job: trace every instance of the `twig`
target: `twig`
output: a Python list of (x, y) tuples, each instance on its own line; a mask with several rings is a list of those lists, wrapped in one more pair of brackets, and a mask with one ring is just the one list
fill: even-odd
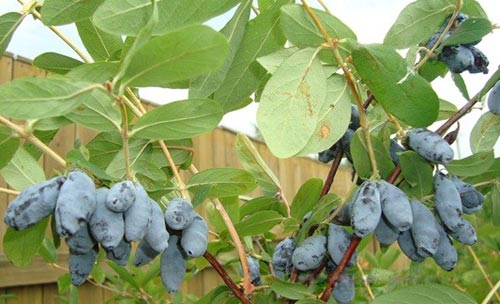
[[(49, 29), (68, 45), (85, 63), (89, 63), (93, 60), (90, 58), (81, 50), (65, 35), (56, 27), (52, 26), (48, 26)], [(31, 8), (30, 12), (35, 18), (41, 20), (42, 16), (35, 8)], [(22, 0), (17, 0), (20, 4), (24, 6), (25, 4)]]
[(351, 241), (351, 242), (339, 264), (329, 277), (328, 284), (320, 298), (321, 300), (325, 302), (329, 299), (333, 289), (337, 281), (347, 265), (355, 251), (361, 240), (361, 238), (354, 236)]
[(171, 168), (178, 185), (179, 189), (181, 193), (182, 197), (186, 198), (190, 197), (189, 196), (185, 187), (185, 185), (178, 171), (174, 161), (164, 141), (163, 140), (159, 140), (158, 142), (163, 152), (163, 153), (167, 160)]
[(287, 215), (290, 219), (291, 215), (291, 213), (290, 204), (286, 197), (282, 188), (280, 187), (278, 191), (278, 194), (281, 200), (283, 200), (287, 214)]
[(320, 265), (304, 280), (304, 284), (307, 286), (309, 286), (319, 275), (322, 271), (327, 265), (328, 261), (328, 255), (325, 255)]
[(126, 177), (128, 180), (132, 180), (132, 175), (130, 165), (130, 154), (129, 150), (128, 131), (128, 120), (126, 108), (124, 103), (122, 100), (122, 98), (118, 97), (117, 101), (119, 105), (121, 113), (122, 119), (122, 124), (121, 131), (123, 147), (124, 155), (125, 169), (126, 173)]
[(53, 150), (41, 141), (35, 136), (27, 131), (23, 128), (15, 124), (6, 118), (0, 115), (0, 123), (3, 124), (19, 135), (21, 137), (30, 142), (42, 151), (53, 159), (60, 165), (63, 167), (66, 167), (66, 161)]
[(320, 5), (322, 6), (325, 11), (331, 15), (332, 15), (332, 14), (325, 2), (322, 0), (317, 0)]
[(360, 273), (363, 285), (364, 285), (368, 292), (369, 296), (372, 301), (376, 298), (375, 297), (371, 288), (368, 282), (367, 277), (364, 272), (359, 262), (356, 262), (356, 266), (358, 270)]
[(131, 96), (139, 110), (143, 112), (144, 113), (148, 112), (147, 111), (144, 107), (141, 101), (135, 94), (130, 87), (127, 87), (126, 90), (127, 93)]
[(122, 97), (123, 101), (127, 106), (137, 117), (141, 117), (145, 112), (146, 111), (142, 111), (135, 106), (124, 94)]
[(261, 14), (260, 13), (260, 12), (259, 8), (256, 7), (252, 5), (252, 11), (257, 15)]
[(482, 304), (488, 304), (491, 299), (493, 296), (497, 291), (500, 287), (500, 280), (495, 284), (494, 289), (493, 287), (485, 298), (481, 303)]
[(19, 195), (20, 192), (15, 190), (5, 188), (1, 187), (0, 188), (0, 192), (3, 193), (9, 194), (12, 195)]
[(333, 161), (327, 176), (324, 183), (320, 196), (320, 198), (327, 194), (328, 193), (330, 189), (337, 171), (339, 167), (344, 153), (342, 148), (340, 148), (338, 152)]
[[(471, 246), (466, 246), (472, 257), (477, 267), (478, 267), (484, 278), (487, 282), (491, 289), (494, 290), (495, 288), (487, 273), (486, 272), (478, 258)], [(499, 294), (495, 291), (494, 293), (497, 300), (498, 301), (500, 302), (500, 298)]]
[[(237, 251), (240, 262), (242, 266), (243, 276), (243, 286), (244, 294), (246, 295), (250, 294), (254, 291), (255, 287), (251, 282), (250, 272), (248, 263), (243, 245), (234, 225), (229, 215), (222, 204), (217, 198), (212, 200), (225, 225)], [(195, 174), (198, 173), (198, 170), (194, 164), (191, 164), (190, 169), (191, 173)]]
[(251, 302), (246, 298), (244, 294), (241, 290), (233, 281), (225, 270), (215, 258), (215, 257), (211, 255), (208, 251), (206, 251), (203, 256), (212, 266), (216, 271), (225, 283), (232, 291), (235, 296), (241, 301), (241, 303), (247, 304), (251, 304)]

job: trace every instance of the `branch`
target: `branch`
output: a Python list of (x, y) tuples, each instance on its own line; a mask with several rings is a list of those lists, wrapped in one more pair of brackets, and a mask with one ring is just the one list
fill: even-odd
[(321, 301), (327, 302), (331, 295), (333, 289), (337, 281), (347, 265), (355, 251), (361, 240), (361, 238), (354, 236), (346, 251), (346, 252), (339, 264), (335, 270), (329, 277), (327, 286), (324, 291), (320, 298)]
[(245, 296), (241, 290), (233, 281), (225, 270), (216, 259), (215, 257), (211, 255), (208, 251), (206, 251), (203, 256), (212, 266), (216, 271), (222, 279), (226, 285), (230, 288), (235, 296), (236, 297), (241, 301), (241, 303), (247, 304), (251, 304), (251, 303)]
[(49, 147), (32, 134), (28, 132), (23, 128), (15, 124), (6, 118), (0, 115), (0, 123), (3, 124), (19, 135), (21, 137), (30, 142), (38, 148), (43, 152), (48, 155), (62, 167), (66, 167), (67, 164), (65, 160)]
[(185, 185), (178, 171), (174, 161), (164, 141), (160, 140), (158, 141), (163, 152), (171, 168), (178, 185), (180, 191), (183, 198), (188, 198), (189, 196), (186, 189)]
[(327, 194), (328, 193), (330, 189), (337, 171), (340, 166), (341, 161), (344, 153), (343, 154), (343, 150), (340, 146), (340, 148), (334, 160), (333, 161), (327, 176), (324, 183), (320, 196), (320, 198)]
[(128, 131), (128, 120), (126, 108), (124, 103), (122, 100), (122, 98), (118, 97), (117, 102), (119, 104), (122, 118), (122, 122), (121, 133), (123, 146), (126, 177), (128, 180), (132, 180), (131, 168), (130, 165), (130, 154), (129, 150)]
[(19, 195), (20, 192), (15, 190), (5, 188), (1, 187), (0, 188), (0, 193), (3, 193), (13, 195)]

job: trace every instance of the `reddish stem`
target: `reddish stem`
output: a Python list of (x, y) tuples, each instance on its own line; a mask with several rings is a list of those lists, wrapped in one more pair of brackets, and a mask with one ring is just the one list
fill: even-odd
[(241, 288), (236, 285), (229, 276), (228, 274), (219, 262), (207, 251), (206, 251), (203, 256), (209, 262), (219, 275), (227, 286), (231, 289), (234, 295), (244, 304), (251, 304), (251, 302), (246, 298), (241, 289)]
[(327, 302), (330, 296), (337, 281), (351, 259), (355, 251), (361, 240), (361, 238), (354, 236), (353, 237), (343, 257), (339, 264), (333, 273), (329, 276), (329, 280), (327, 286), (324, 291), (320, 298), (321, 301)]
[(326, 266), (328, 262), (328, 257), (326, 254), (320, 265), (304, 280), (304, 284), (307, 286), (309, 286), (319, 275)]
[(328, 193), (330, 189), (337, 171), (339, 167), (344, 153), (343, 152), (342, 148), (340, 148), (334, 160), (333, 161), (325, 181), (323, 188), (321, 192), (320, 198), (327, 194)]

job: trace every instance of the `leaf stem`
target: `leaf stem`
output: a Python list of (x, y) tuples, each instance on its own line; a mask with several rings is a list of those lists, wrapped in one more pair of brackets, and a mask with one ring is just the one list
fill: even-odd
[(122, 95), (122, 99), (123, 101), (127, 106), (137, 117), (141, 117), (146, 111), (142, 111), (135, 106), (125, 95)]
[(43, 152), (51, 157), (55, 161), (60, 165), (65, 168), (67, 164), (65, 160), (49, 147), (32, 134), (28, 132), (23, 128), (15, 124), (6, 118), (0, 115), (0, 123), (3, 124), (19, 135), (21, 137), (30, 142), (38, 148)]
[(132, 98), (136, 104), (137, 108), (144, 113), (148, 112), (147, 111), (144, 107), (141, 101), (132, 90), (130, 87), (126, 87), (126, 91)]
[(497, 291), (500, 287), (500, 280), (495, 284), (494, 289), (493, 287), (485, 298), (481, 303), (482, 304), (488, 304), (493, 296)]
[(358, 263), (357, 261), (356, 266), (361, 276), (362, 282), (365, 287), (366, 288), (370, 298), (372, 301), (376, 298), (375, 297), (371, 288), (368, 282), (367, 277), (365, 274), (363, 269), (359, 262)]
[(122, 118), (121, 134), (122, 138), (125, 165), (126, 177), (128, 180), (132, 180), (132, 176), (130, 164), (129, 138), (128, 137), (128, 118), (126, 109), (125, 104), (121, 97), (122, 96), (118, 97), (117, 103), (119, 104)]
[[(85, 63), (89, 63), (93, 60), (90, 58), (81, 50), (65, 35), (56, 27), (52, 26), (48, 26), (49, 29), (68, 45)], [(31, 14), (37, 19), (41, 20), (42, 17), (40, 13), (33, 7), (30, 11)], [(24, 6), (26, 4), (21, 0), (17, 0), (20, 4)]]
[[(248, 262), (246, 258), (246, 254), (243, 245), (234, 225), (229, 215), (222, 204), (219, 199), (213, 199), (212, 201), (214, 204), (228, 230), (228, 232), (232, 239), (237, 252), (239, 257), (240, 262), (242, 266), (243, 274), (243, 289), (245, 295), (251, 294), (255, 288), (255, 287), (251, 282), (250, 272)], [(198, 170), (194, 164), (191, 164), (190, 171), (194, 174), (198, 173)]]
[(13, 195), (19, 195), (20, 192), (15, 190), (5, 188), (1, 187), (0, 188), (0, 193), (3, 193)]
[[(471, 246), (466, 246), (474, 261), (477, 267), (478, 267), (484, 278), (492, 290), (496, 289), (495, 288), (492, 282), (489, 277)], [(500, 298), (499, 294), (495, 291), (495, 293), (494, 293), (498, 301), (500, 302)]]
[(245, 296), (242, 292), (240, 288), (236, 285), (225, 270), (220, 264), (215, 257), (211, 255), (208, 251), (206, 251), (203, 256), (212, 266), (216, 271), (222, 279), (226, 285), (230, 288), (235, 296), (236, 297), (241, 301), (241, 303), (247, 304), (251, 304), (251, 303)]
[(361, 98), (355, 83), (354, 77), (345, 64), (337, 47), (339, 40), (331, 38), (319, 19), (308, 5), (306, 0), (301, 0), (304, 7), (323, 36), (330, 48), (331, 48), (336, 59), (343, 72), (351, 91), (354, 96), (359, 111), (360, 123), (365, 139), (373, 174), (373, 178), (378, 179), (380, 178), (379, 172), (371, 141), (369, 130), (368, 122)]

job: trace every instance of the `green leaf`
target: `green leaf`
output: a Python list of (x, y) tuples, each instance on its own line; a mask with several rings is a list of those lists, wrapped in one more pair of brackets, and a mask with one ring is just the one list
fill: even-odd
[(126, 1), (120, 0), (108, 0), (103, 3), (95, 12), (93, 16), (93, 21), (97, 27), (106, 32), (117, 35), (136, 36), (139, 32), (148, 22), (152, 15), (151, 0), (130, 0)]
[(257, 58), (271, 53), (282, 48), (286, 40), (279, 27), (280, 6), (291, 1), (287, 0), (276, 0), (272, 6), (247, 23), (244, 35), (229, 69), (226, 74), (222, 83), (214, 94), (214, 99), (221, 102), (225, 112), (236, 110), (248, 104), (247, 98), (255, 91), (266, 74), (265, 69), (256, 62)]
[(437, 120), (444, 120), (449, 118), (453, 115), (458, 111), (456, 105), (450, 102), (440, 99), (439, 102), (439, 112)]
[(228, 214), (233, 224), (237, 224), (240, 220), (240, 203), (238, 197), (239, 196), (231, 196), (227, 197), (223, 197), (219, 199), (224, 208)]
[(484, 18), (469, 18), (460, 24), (458, 28), (454, 30), (452, 34), (449, 38), (444, 41), (443, 46), (450, 45), (466, 44), (480, 40), (484, 36), (492, 31), (492, 24), (488, 19)]
[(301, 222), (304, 216), (304, 215), (311, 211), (318, 202), (320, 198), (322, 187), (323, 189), (323, 181), (318, 178), (311, 178), (301, 185), (294, 198), (291, 205), (290, 210), (291, 216), (295, 218)]
[(285, 158), (297, 155), (306, 145), (314, 133), (324, 104), (327, 100), (327, 83), (325, 75), (315, 49), (307, 48), (295, 53), (284, 61), (268, 81), (262, 94), (260, 103), (257, 113), (257, 121), (259, 129), (272, 153), (278, 157)]
[(158, 165), (154, 163), (141, 158), (137, 160), (131, 168), (132, 171), (147, 191), (156, 191), (163, 190), (167, 185), (169, 181), (165, 173)]
[(98, 134), (87, 144), (87, 148), (90, 156), (89, 161), (102, 169), (106, 169), (106, 168), (117, 154), (122, 148), (122, 140), (121, 136), (119, 132), (103, 132)]
[(470, 97), (468, 92), (467, 87), (463, 78), (461, 75), (462, 74), (454, 73), (450, 73), (453, 80), (456, 86), (459, 90), (462, 95), (466, 100), (470, 100)]
[(126, 268), (122, 267), (111, 261), (106, 261), (106, 264), (116, 272), (120, 278), (121, 279), (129, 284), (133, 287), (137, 289), (141, 288), (136, 280), (133, 275), (129, 273)]
[(113, 178), (107, 174), (104, 170), (100, 168), (96, 165), (88, 161), (84, 156), (80, 150), (73, 149), (68, 152), (66, 156), (66, 160), (71, 163), (76, 165), (80, 168), (86, 168), (90, 169), (93, 175), (102, 179), (110, 180)]
[[(113, 159), (109, 163), (106, 168), (106, 173), (116, 179), (122, 179), (125, 175), (126, 170), (125, 165), (125, 154), (124, 150), (120, 146), (120, 150), (118, 153), (114, 154)], [(148, 148), (149, 142), (148, 140), (141, 139), (129, 140), (129, 162), (132, 167), (141, 157)], [(114, 148), (112, 151), (115, 152)]]
[[(288, 40), (294, 45), (300, 48), (311, 47), (318, 47), (325, 43), (325, 39), (311, 18), (302, 5), (294, 4), (290, 4), (282, 7), (281, 12), (281, 22), (280, 26)], [(340, 20), (334, 16), (326, 12), (316, 9), (312, 9), (330, 37), (336, 39), (346, 39), (357, 40), (356, 35), (351, 29)], [(326, 61), (332, 63), (336, 62), (331, 50), (322, 50), (321, 58)], [(342, 58), (348, 57), (350, 51), (346, 44), (340, 44), (339, 48)]]
[(259, 186), (266, 192), (275, 193), (279, 190), (280, 186), (279, 180), (265, 162), (250, 139), (245, 135), (239, 132), (236, 137), (235, 147), (237, 155), (245, 170), (251, 173), (255, 178)]
[(96, 63), (84, 64), (73, 69), (64, 76), (76, 80), (81, 81), (85, 81), (95, 83), (103, 83), (107, 81), (112, 80), (114, 76), (118, 73), (119, 68), (119, 64), (115, 62), (100, 62)]
[(92, 1), (84, 0), (45, 0), (43, 4), (41, 12), (42, 16), (42, 21), (45, 25), (50, 26), (68, 24), (90, 17), (105, 0), (90, 0)]
[(47, 71), (59, 74), (67, 74), (70, 70), (83, 64), (83, 62), (67, 56), (60, 54), (52, 52), (48, 52), (40, 55), (36, 57), (33, 61), (33, 65)]
[(72, 121), (62, 116), (59, 117), (46, 118), (44, 119), (36, 120), (34, 124), (33, 123), (33, 128), (36, 130), (44, 131), (53, 130), (58, 130), (72, 123)]
[[(355, 169), (359, 176), (364, 179), (369, 179), (373, 174), (365, 137), (361, 129), (360, 129), (353, 136), (350, 146)], [(381, 178), (386, 179), (391, 173), (394, 168), (394, 165), (390, 157), (388, 150), (380, 139), (371, 134), (370, 135), (371, 143), (377, 165)]]
[(493, 151), (489, 151), (479, 152), (472, 155), (468, 157), (458, 160), (456, 159), (449, 163), (445, 166), (447, 170), (450, 174), (461, 176), (473, 176), (478, 175), (484, 172), (491, 167), (494, 161), (495, 156)]
[(246, 0), (241, 3), (231, 19), (220, 32), (228, 39), (228, 53), (223, 64), (220, 68), (213, 72), (203, 75), (191, 80), (189, 90), (189, 98), (206, 98), (216, 91), (222, 83), (234, 59), (236, 53), (240, 46), (250, 14), (252, 4), (252, 0)]
[(433, 190), (433, 167), (425, 160), (415, 152), (411, 151), (407, 151), (399, 154), (399, 158), (403, 175), (410, 186), (412, 188), (411, 193), (420, 198), (432, 192)]
[(242, 204), (239, 211), (242, 219), (245, 216), (253, 214), (259, 211), (268, 210), (273, 210), (279, 212), (281, 215), (286, 216), (285, 208), (283, 203), (279, 201), (276, 197), (272, 196), (262, 196), (264, 197), (259, 197), (246, 202)]
[(19, 142), (20, 142), (19, 138), (14, 136), (14, 134), (11, 130), (4, 126), (0, 126), (0, 151), (2, 151), (0, 154), (0, 169), (6, 166), (15, 154), (19, 146)]
[(48, 217), (33, 225), (34, 226), (21, 231), (16, 231), (12, 228), (8, 227), (3, 239), (3, 251), (8, 260), (18, 267), (23, 267), (29, 265), (34, 256), (38, 253), (44, 239), (45, 233), (48, 223)]
[(26, 15), (21, 14), (17, 12), (9, 12), (0, 16), (0, 54), (4, 53), (15, 31), (22, 21)]
[(470, 137), (470, 146), (473, 153), (488, 151), (492, 149), (495, 145), (500, 135), (500, 116), (494, 114), (490, 112), (487, 112), (482, 115), (474, 126), (471, 132)]
[(336, 74), (327, 79), (327, 96), (326, 101), (320, 110), (320, 115), (318, 118), (316, 128), (308, 142), (298, 154), (303, 156), (323, 151), (329, 148), (334, 143), (341, 139), (348, 127), (350, 121), (351, 105), (351, 95), (345, 77)]
[(21, 191), (30, 186), (46, 180), (43, 170), (35, 159), (20, 146), (10, 161), (5, 167), (0, 170), (0, 172), (6, 183), (10, 185), (14, 190)]
[(57, 250), (53, 242), (49, 238), (45, 236), (42, 243), (40, 248), (39, 253), (47, 262), (52, 263), (56, 263), (57, 252), (55, 251)]
[(262, 234), (270, 231), (273, 227), (277, 225), (283, 220), (283, 216), (275, 211), (268, 210), (264, 211), (260, 211), (246, 217), (239, 222), (234, 225), (240, 237)]
[(302, 299), (298, 301), (297, 300), (296, 304), (321, 304), (325, 302), (315, 299)]
[(455, 5), (448, 4), (443, 1), (435, 0), (421, 0), (408, 4), (400, 13), (396, 20), (387, 33), (384, 39), (384, 44), (400, 49), (407, 48), (417, 44), (427, 39), (440, 28), (446, 17), (453, 13)]
[(300, 49), (296, 48), (298, 47), (291, 47), (282, 49), (268, 55), (257, 58), (257, 60), (261, 66), (262, 65), (270, 74), (274, 74), (281, 64), (288, 58)]
[(65, 115), (65, 117), (76, 123), (93, 130), (102, 131), (120, 130), (122, 120), (121, 113), (118, 106), (108, 94), (105, 99), (101, 94), (97, 94), (97, 91), (91, 94), (82, 104), (71, 112)]
[(88, 52), (95, 61), (106, 61), (115, 57), (115, 55), (123, 46), (123, 42), (121, 36), (107, 33), (97, 28), (91, 19), (85, 19), (76, 23), (76, 25), (78, 32), (83, 44)]
[(167, 1), (163, 0), (158, 5), (162, 16), (154, 32), (157, 35), (161, 34), (183, 27), (190, 25), (203, 23), (214, 17), (222, 14), (230, 9), (240, 2), (240, 0), (169, 0)]
[(500, 185), (497, 179), (497, 183), (493, 185), (493, 186), (490, 192), (490, 196), (492, 204), (492, 220), (493, 224), (497, 227), (500, 227)]
[(314, 294), (313, 294), (308, 290), (308, 286), (302, 284), (282, 281), (276, 278), (273, 278), (270, 284), (270, 288), (275, 292), (285, 298), (293, 300), (299, 300), (309, 298), (314, 298)]
[[(312, 226), (320, 224), (325, 218), (329, 216), (334, 206), (340, 204), (340, 198), (332, 193), (328, 193), (319, 200), (312, 210), (312, 213), (308, 220), (304, 223), (303, 223), (295, 239), (297, 245), (300, 245), (302, 242), (309, 234), (310, 229)], [(302, 219), (299, 220), (302, 222)]]
[(197, 76), (214, 70), (221, 66), (227, 53), (227, 41), (223, 35), (206, 26), (198, 25), (194, 25), (154, 38), (142, 45), (133, 55), (123, 78), (124, 85), (140, 87), (147, 86), (161, 86), (174, 81), (181, 80)]
[(57, 281), (58, 291), (61, 294), (68, 292), (71, 286), (71, 278), (69, 272), (58, 277)]
[(393, 49), (383, 45), (377, 45), (359, 45), (353, 49), (352, 55), (354, 64), (363, 81), (368, 87), (385, 110), (404, 122), (415, 127), (424, 127), (433, 123), (437, 118), (439, 110), (439, 99), (429, 83), (419, 75), (414, 72), (412, 67), (407, 64), (404, 59)]
[(475, 304), (476, 301), (466, 294), (458, 290), (448, 286), (435, 284), (429, 284), (427, 285), (419, 285), (402, 288), (391, 292), (380, 295), (371, 302), (373, 304), (390, 304), (394, 303), (416, 304), (421, 304), (424, 298), (426, 304), (441, 304), (445, 303), (450, 304)]
[(131, 131), (129, 136), (151, 139), (159, 139), (170, 140), (188, 138), (196, 136), (210, 131), (217, 127), (223, 115), (222, 109), (218, 102), (208, 99), (188, 99), (174, 102), (158, 107), (150, 111), (140, 118), (137, 123)]
[[(41, 130), (35, 130), (32, 135), (36, 136), (40, 141), (47, 145), (52, 141), (59, 130), (47, 130), (49, 131)], [(23, 146), (23, 147), (26, 151), (30, 155), (35, 159), (39, 159), (43, 153), (40, 149), (33, 144), (29, 142), (25, 142)]]
[(59, 78), (23, 78), (6, 83), (0, 87), (0, 114), (19, 119), (26, 119), (56, 117), (70, 112), (90, 98), (97, 98), (105, 100), (111, 100), (110, 96), (102, 90), (95, 90), (95, 86), (85, 83), (58, 77)]
[(200, 172), (192, 176), (186, 187), (190, 190), (196, 191), (197, 188), (209, 185), (211, 186), (208, 196), (209, 198), (231, 196), (244, 194), (253, 190), (257, 185), (254, 177), (246, 171), (234, 168), (212, 168)]
[(496, 157), (498, 158), (495, 158), (493, 164), (485, 171), (480, 175), (467, 177), (463, 180), (468, 183), (473, 184), (481, 183), (488, 180), (498, 178), (500, 175), (500, 157)]

